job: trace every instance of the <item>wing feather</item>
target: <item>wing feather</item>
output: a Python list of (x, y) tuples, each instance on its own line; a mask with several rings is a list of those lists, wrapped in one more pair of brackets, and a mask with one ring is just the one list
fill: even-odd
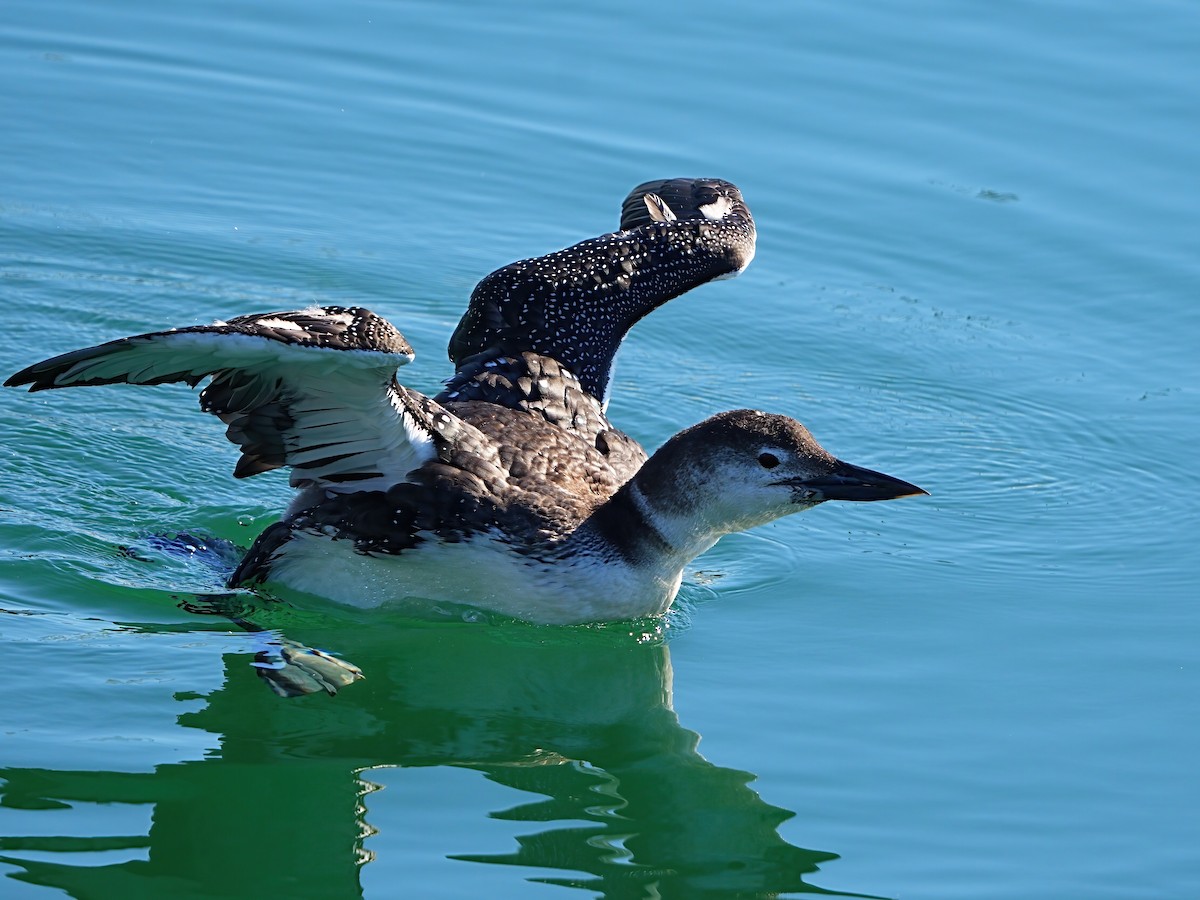
[(421, 396), (398, 386), (394, 377), (398, 367), (412, 360), (412, 349), (399, 331), (379, 316), (359, 307), (316, 307), (304, 310), (244, 316), (225, 322), (133, 336), (64, 354), (23, 369), (4, 382), (8, 386), (28, 385), (31, 390), (119, 383), (150, 384), (181, 382), (194, 386), (209, 376), (213, 379), (200, 395), (200, 407), (225, 422), (229, 439), (243, 450), (234, 475), (245, 477), (285, 466), (292, 467), (292, 485), (299, 487), (386, 489), (436, 453), (427, 411), (414, 399)]

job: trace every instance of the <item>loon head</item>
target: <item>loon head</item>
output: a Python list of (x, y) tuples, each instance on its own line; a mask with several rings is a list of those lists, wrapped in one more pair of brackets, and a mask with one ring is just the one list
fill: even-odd
[(672, 547), (691, 557), (701, 552), (723, 535), (757, 526), (830, 500), (873, 501), (927, 494), (923, 489), (894, 477), (845, 462), (826, 452), (801, 423), (789, 417), (752, 410), (737, 410), (718, 414), (672, 437), (644, 464), (630, 484), (644, 515)]

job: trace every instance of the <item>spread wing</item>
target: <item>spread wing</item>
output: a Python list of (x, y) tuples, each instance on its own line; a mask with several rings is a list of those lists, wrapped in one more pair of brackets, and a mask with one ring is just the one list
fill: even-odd
[(284, 466), (291, 466), (293, 486), (359, 490), (380, 489), (403, 480), (407, 473), (435, 454), (434, 440), (415, 394), (395, 384), (396, 368), (413, 360), (413, 351), (401, 333), (385, 320), (364, 308), (332, 306), (238, 317), (225, 322), (138, 335), (71, 352), (35, 364), (8, 378), (6, 386), (28, 385), (30, 390), (120, 383), (151, 384), (182, 382), (194, 387), (208, 376), (213, 380), (200, 394), (200, 407), (226, 422), (228, 438), (242, 449), (234, 474), (243, 478)]

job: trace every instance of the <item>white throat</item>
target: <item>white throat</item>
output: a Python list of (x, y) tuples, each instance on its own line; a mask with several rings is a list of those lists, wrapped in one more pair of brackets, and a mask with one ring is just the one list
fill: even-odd
[(722, 535), (707, 527), (702, 518), (694, 515), (671, 515), (656, 507), (636, 484), (630, 483), (629, 488), (630, 498), (645, 522), (659, 534), (670, 548), (670, 556), (673, 560), (678, 559), (682, 565), (711, 548)]

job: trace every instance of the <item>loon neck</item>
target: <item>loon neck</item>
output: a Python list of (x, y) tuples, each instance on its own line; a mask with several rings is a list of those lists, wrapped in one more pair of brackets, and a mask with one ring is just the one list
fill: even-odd
[(605, 552), (618, 555), (627, 565), (645, 572), (647, 576), (666, 581), (677, 580), (686, 565), (715, 544), (722, 533), (707, 527), (702, 518), (689, 515), (684, 512), (668, 513), (655, 505), (639, 485), (636, 475), (595, 511), (580, 527), (571, 541), (580, 541), (594, 547), (598, 540)]
[(664, 303), (708, 281), (737, 274), (748, 264), (754, 253), (755, 229), (749, 214), (720, 220), (681, 220), (655, 223), (594, 238), (545, 256), (513, 263), (485, 277), (473, 292), (469, 307), (451, 338), (449, 358), (459, 367), (474, 355), (502, 356), (531, 351), (556, 359), (578, 376), (584, 390), (604, 402), (607, 396), (613, 358), (630, 327)]

